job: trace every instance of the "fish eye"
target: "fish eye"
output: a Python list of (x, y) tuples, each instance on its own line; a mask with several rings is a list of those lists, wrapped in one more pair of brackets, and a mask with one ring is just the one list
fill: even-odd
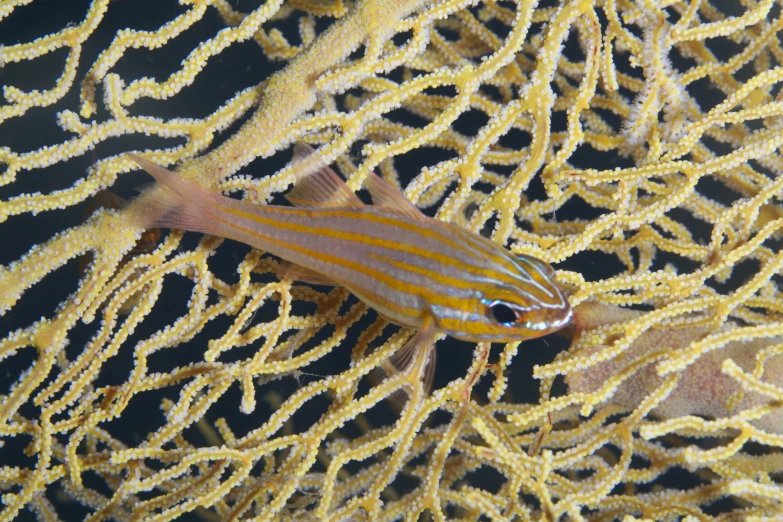
[(501, 301), (494, 301), (488, 305), (487, 312), (488, 317), (495, 323), (509, 326), (514, 324), (519, 320), (520, 314), (518, 310), (508, 304)]

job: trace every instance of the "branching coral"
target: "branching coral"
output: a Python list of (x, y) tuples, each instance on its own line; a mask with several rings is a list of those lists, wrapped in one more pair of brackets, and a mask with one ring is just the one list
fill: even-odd
[[(217, 259), (231, 246), (209, 236), (194, 244), (172, 231), (152, 249), (140, 249), (126, 210), (102, 209), (0, 268), (0, 312), (22, 326), (0, 339), (0, 359), (16, 380), (0, 403), (0, 431), (7, 448), (24, 448), (24, 457), (8, 459), (0, 470), (4, 522), (27, 509), (43, 520), (66, 519), (70, 498), (86, 508), (89, 520), (170, 520), (193, 513), (220, 520), (464, 520), (647, 519), (764, 519), (783, 511), (780, 407), (783, 400), (783, 300), (780, 291), (783, 166), (781, 7), (771, 0), (725, 4), (655, 0), (535, 2), (483, 0), (266, 0), (239, 12), (228, 0), (181, 0), (178, 13), (154, 30), (106, 27), (118, 2), (93, 0), (75, 23), (38, 39), (0, 46), (5, 102), (0, 108), (0, 130), (26, 124), (51, 107), (66, 137), (39, 146), (13, 145), (11, 130), (0, 144), (3, 234), (23, 222), (54, 223), (108, 186), (117, 190), (134, 165), (119, 152), (155, 145), (145, 156), (206, 187), (264, 203), (290, 186), (289, 148), (298, 139), (322, 145), (319, 152), (359, 189), (371, 169), (403, 188), (407, 197), (438, 217), (486, 233), (512, 250), (552, 262), (578, 311), (570, 348), (533, 370), (541, 385), (538, 401), (519, 400), (509, 388), (531, 376), (511, 366), (521, 345), (508, 344), (497, 357), (487, 345), (476, 345), (471, 365), (427, 396), (414, 370), (371, 384), (370, 372), (403, 344), (411, 332), (393, 330), (339, 288), (328, 292), (274, 278), (275, 261), (257, 251), (231, 251), (231, 270), (219, 273)], [(239, 45), (255, 49), (231, 64), (235, 79), (266, 58), (280, 63), (279, 71), (221, 101), (203, 118), (146, 116), (219, 80), (209, 67)], [(223, 25), (161, 78), (123, 69), (123, 57), (166, 52), (218, 15)], [(47, 274), (65, 274), (79, 285), (56, 309), (41, 309), (25, 298), (48, 284)], [(51, 189), (36, 171), (74, 163), (97, 147), (98, 159), (65, 188)], [(64, 57), (45, 89), (21, 89), (15, 72), (53, 57)], [(0, 4), (0, 31), (37, 2), (12, 0)], [(401, 388), (409, 397), (393, 415), (374, 415)], [(168, 297), (190, 295), (182, 316), (165, 315)], [(80, 277), (69, 261), (89, 254), (90, 263)], [(150, 428), (133, 439), (125, 430), (129, 423)], [(152, 13), (166, 2), (137, 2)], [(102, 29), (114, 37), (94, 50)]]

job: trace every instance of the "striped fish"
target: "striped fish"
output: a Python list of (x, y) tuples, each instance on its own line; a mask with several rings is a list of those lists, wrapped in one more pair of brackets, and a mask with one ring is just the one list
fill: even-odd
[(482, 236), (450, 223), (427, 217), (392, 186), (373, 173), (366, 179), (374, 204), (366, 206), (334, 171), (324, 164), (309, 146), (300, 143), (295, 147), (294, 168), (299, 172), (295, 186), (286, 196), (292, 207), (250, 204), (210, 192), (135, 154), (127, 154), (159, 182), (145, 193), (137, 220), (141, 227), (167, 227), (231, 238), (285, 259), (283, 277), (306, 282), (344, 286), (392, 323), (419, 331), (397, 355), (397, 367), (411, 361), (415, 353), (431, 353), (430, 366), (434, 361), (433, 341), (438, 331), (462, 340), (499, 342), (520, 341), (541, 336), (565, 327), (573, 316), (567, 299), (555, 280), (554, 270), (546, 263), (531, 256), (515, 255)]

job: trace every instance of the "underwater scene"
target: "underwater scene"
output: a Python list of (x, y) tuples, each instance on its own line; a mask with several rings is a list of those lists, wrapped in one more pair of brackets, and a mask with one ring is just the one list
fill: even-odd
[(783, 9), (771, 0), (0, 0), (0, 521), (514, 522), (533, 521), (765, 521), (783, 516)]

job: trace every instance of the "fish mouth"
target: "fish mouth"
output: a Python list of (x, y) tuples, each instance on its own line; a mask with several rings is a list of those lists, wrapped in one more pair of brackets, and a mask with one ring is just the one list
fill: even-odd
[(564, 311), (559, 318), (555, 319), (552, 323), (552, 330), (558, 330), (568, 325), (572, 320), (574, 315), (572, 307), (570, 305), (566, 305)]
[(542, 315), (535, 321), (530, 322), (525, 326), (531, 330), (540, 331), (542, 335), (554, 332), (567, 326), (572, 320), (574, 315), (573, 310), (564, 294), (562, 303), (557, 303), (558, 307), (554, 304), (550, 307), (542, 307), (538, 309), (538, 313)]

